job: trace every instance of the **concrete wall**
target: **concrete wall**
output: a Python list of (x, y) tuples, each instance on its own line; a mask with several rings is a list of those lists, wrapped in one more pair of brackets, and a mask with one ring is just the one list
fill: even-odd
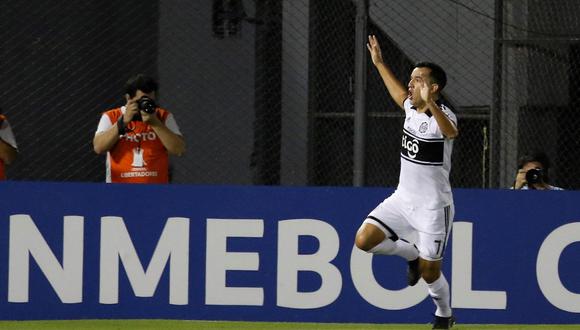
[[(173, 161), (175, 171), (174, 182), (251, 184), (251, 175), (249, 166), (253, 140), (254, 100), (254, 27), (242, 22), (242, 32), (237, 36), (221, 39), (214, 37), (212, 30), (212, 1), (165, 1), (159, 1), (160, 10), (159, 53), (158, 58), (161, 103), (174, 113), (188, 144), (187, 154)], [(247, 10), (251, 10), (252, 1), (244, 1)]]

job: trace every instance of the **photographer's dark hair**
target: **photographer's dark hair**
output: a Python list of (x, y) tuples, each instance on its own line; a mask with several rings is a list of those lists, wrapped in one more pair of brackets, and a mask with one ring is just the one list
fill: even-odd
[(440, 86), (438, 91), (441, 92), (446, 85), (447, 81), (447, 76), (445, 72), (442, 68), (442, 67), (434, 63), (430, 62), (419, 62), (415, 64), (416, 69), (417, 68), (429, 68), (431, 71), (430, 75), (434, 83), (436, 83)]
[(130, 99), (136, 96), (138, 89), (145, 93), (157, 92), (158, 88), (158, 85), (154, 78), (143, 74), (139, 74), (132, 77), (125, 83), (124, 89), (125, 93), (129, 95)]
[(536, 152), (531, 154), (526, 154), (520, 157), (518, 161), (518, 170), (523, 168), (525, 164), (532, 162), (537, 162), (543, 165), (543, 177), (545, 182), (549, 182), (549, 175), (550, 161), (547, 155), (543, 152)]

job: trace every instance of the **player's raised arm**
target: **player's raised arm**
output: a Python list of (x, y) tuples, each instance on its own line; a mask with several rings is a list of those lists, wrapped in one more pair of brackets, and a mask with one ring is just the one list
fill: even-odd
[(407, 90), (403, 84), (397, 79), (389, 67), (384, 63), (381, 50), (377, 38), (373, 35), (369, 35), (368, 40), (367, 47), (371, 56), (371, 58), (391, 96), (394, 101), (398, 104), (401, 109), (404, 109), (403, 104), (408, 95)]
[(434, 87), (433, 85), (437, 86), (437, 84), (430, 84), (423, 80), (421, 84), (420, 90), (421, 98), (426, 106), (430, 109), (438, 125), (441, 132), (444, 136), (448, 138), (453, 139), (457, 137), (459, 133), (457, 127), (453, 121), (443, 113), (441, 109), (434, 100), (434, 96), (435, 92), (438, 87)]

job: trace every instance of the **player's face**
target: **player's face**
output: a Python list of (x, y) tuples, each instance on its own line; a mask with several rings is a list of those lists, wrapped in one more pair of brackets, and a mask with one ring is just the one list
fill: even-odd
[(422, 87), (424, 83), (431, 84), (430, 69), (425, 67), (417, 67), (412, 71), (409, 83), (408, 84), (408, 96), (410, 100), (412, 105), (416, 107), (420, 107), (423, 102), (421, 98), (420, 91), (421, 85)]

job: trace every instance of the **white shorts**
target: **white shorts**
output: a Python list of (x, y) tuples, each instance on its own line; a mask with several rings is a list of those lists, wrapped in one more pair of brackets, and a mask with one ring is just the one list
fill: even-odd
[(416, 245), (420, 253), (420, 257), (426, 260), (435, 261), (442, 259), (446, 248), (448, 238), (451, 232), (452, 224), (454, 216), (454, 207), (453, 203), (439, 209), (426, 209), (404, 203), (395, 193), (386, 199), (373, 210), (367, 217), (364, 222), (372, 224), (382, 230), (387, 237), (392, 237), (393, 240), (399, 239), (403, 239)]

